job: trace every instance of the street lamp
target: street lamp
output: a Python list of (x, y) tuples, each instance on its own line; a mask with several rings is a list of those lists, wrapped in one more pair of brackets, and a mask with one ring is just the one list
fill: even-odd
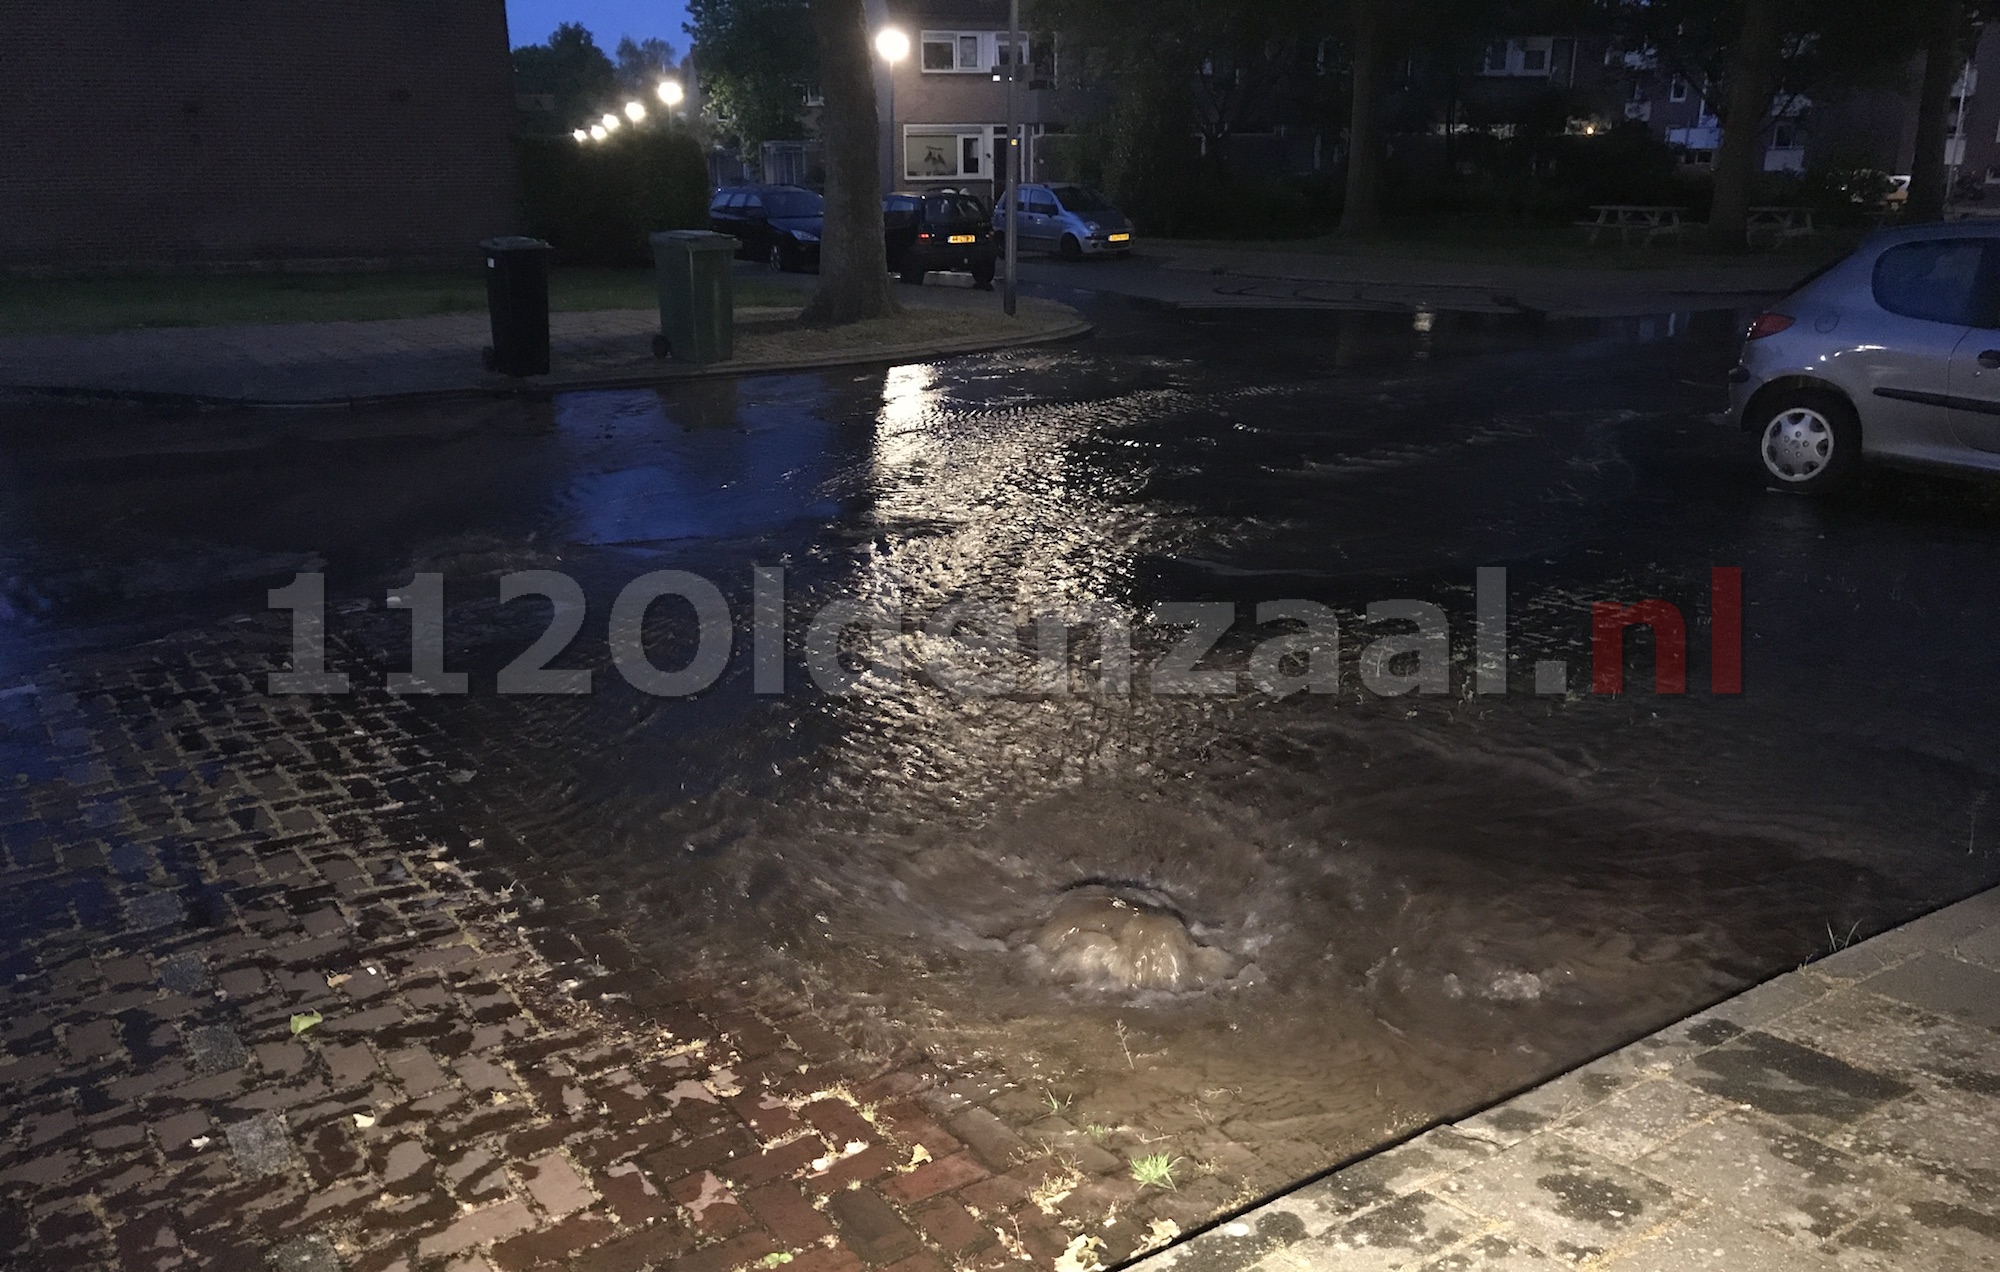
[(627, 118), (636, 124), (642, 121), (646, 115), (646, 108), (641, 102), (634, 100), (626, 103), (623, 109)]
[(622, 122), (618, 115), (608, 112), (601, 117), (600, 124), (607, 132), (617, 129)]
[(897, 27), (886, 27), (877, 33), (875, 41), (876, 52), (889, 66), (887, 105), (891, 150), (891, 187), (900, 185), (902, 180), (902, 162), (898, 140), (899, 135), (895, 109), (895, 91), (896, 65), (909, 55), (911, 47), (909, 36)]
[(685, 95), (682, 85), (676, 80), (665, 79), (657, 86), (656, 93), (660, 101), (670, 109), (678, 107), (684, 99)]
[(608, 136), (608, 129), (601, 123), (592, 125), (588, 131), (589, 137), (593, 140), (601, 142)]
[(581, 128), (573, 130), (572, 136), (576, 142), (581, 143), (591, 138), (588, 131)]

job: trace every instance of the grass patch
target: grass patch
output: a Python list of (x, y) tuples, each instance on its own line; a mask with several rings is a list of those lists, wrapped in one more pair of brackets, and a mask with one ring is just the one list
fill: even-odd
[(1133, 1159), (1131, 1166), (1131, 1177), (1142, 1186), (1150, 1186), (1168, 1189), (1174, 1188), (1173, 1172), (1174, 1160), (1168, 1154), (1160, 1153), (1143, 1156)]
[[(110, 332), (146, 328), (333, 321), (359, 321), (485, 311), (485, 279), (477, 272), (438, 271), (325, 274), (244, 274), (0, 280), (0, 335)], [(553, 270), (550, 287), (551, 308), (559, 312), (652, 307), (658, 303), (654, 275), (651, 269), (572, 267)], [(799, 303), (799, 291), (758, 277), (739, 275), (735, 281), (737, 303), (743, 307)]]
[(1289, 252), (1367, 260), (1416, 260), (1500, 266), (1641, 271), (1690, 268), (1764, 269), (1793, 264), (1801, 275), (1854, 249), (1867, 230), (1853, 227), (1823, 228), (1811, 239), (1795, 239), (1780, 248), (1738, 253), (1708, 251), (1697, 228), (1676, 241), (1657, 241), (1653, 246), (1619, 245), (1613, 232), (1606, 231), (1597, 245), (1590, 244), (1583, 229), (1567, 225), (1491, 219), (1406, 219), (1369, 238), (1350, 238), (1335, 234), (1295, 240), (1151, 240), (1147, 246), (1171, 253), (1174, 249)]

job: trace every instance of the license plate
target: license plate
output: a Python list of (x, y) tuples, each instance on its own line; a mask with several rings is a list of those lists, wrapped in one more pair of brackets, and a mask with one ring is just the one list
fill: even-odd
[(1122, 242), (1126, 242), (1130, 240), (1130, 234), (1126, 232), (1118, 232), (1107, 235), (1107, 241), (1115, 243)]
[(970, 244), (977, 241), (976, 236), (971, 234), (958, 234), (949, 236), (948, 241), (951, 244)]

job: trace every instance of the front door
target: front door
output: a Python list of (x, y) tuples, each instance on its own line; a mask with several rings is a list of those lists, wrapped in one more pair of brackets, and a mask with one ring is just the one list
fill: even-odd
[(2000, 241), (1984, 243), (1983, 258), (1971, 308), (1972, 325), (1955, 348), (1950, 371), (1951, 420), (1954, 434), (1963, 445), (1983, 452), (2000, 453)]
[[(1843, 379), (1858, 389), (1866, 449), (1871, 452), (1945, 461), (1962, 446), (1954, 431), (1952, 402), (1955, 355), (1972, 330), (1975, 292), (1985, 253), (1984, 241), (1973, 239), (1911, 241), (1885, 249), (1875, 263), (1871, 284), (1876, 308), (1852, 314), (1837, 324), (1842, 347), (1835, 357)], [(1822, 316), (1802, 313), (1801, 320), (1817, 322)]]

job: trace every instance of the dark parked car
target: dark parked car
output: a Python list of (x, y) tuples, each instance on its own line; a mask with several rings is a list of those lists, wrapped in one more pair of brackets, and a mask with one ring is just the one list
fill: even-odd
[(995, 273), (996, 243), (987, 208), (975, 195), (950, 191), (931, 192), (898, 192), (884, 199), (885, 244), (889, 267), (906, 283), (921, 284), (927, 271), (965, 271), (971, 273), (976, 287), (990, 290)]
[(743, 243), (738, 255), (746, 259), (766, 261), (776, 268), (788, 271), (815, 269), (818, 265), (824, 201), (819, 194), (797, 186), (743, 186), (718, 189), (709, 207), (710, 230), (735, 236)]

